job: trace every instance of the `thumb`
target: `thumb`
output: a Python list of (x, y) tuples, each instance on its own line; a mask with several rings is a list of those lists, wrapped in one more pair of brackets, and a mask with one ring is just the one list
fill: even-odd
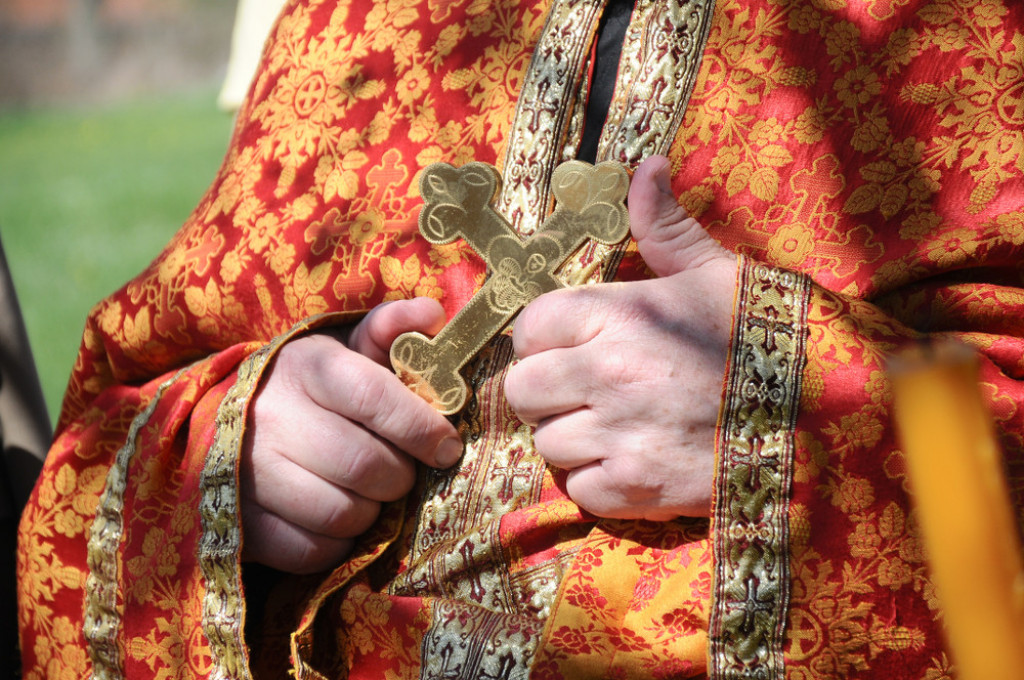
[(389, 351), (392, 344), (397, 337), (405, 332), (416, 331), (432, 336), (439, 332), (446, 322), (446, 316), (442, 306), (435, 298), (419, 297), (414, 299), (392, 301), (379, 305), (369, 312), (352, 331), (346, 344), (350, 349), (366, 356), (378, 363), (390, 367)]
[(645, 261), (658, 277), (662, 277), (698, 267), (713, 259), (733, 256), (707, 233), (703, 227), (680, 206), (671, 188), (669, 160), (663, 156), (653, 156), (643, 161), (634, 173), (629, 190), (628, 201), (631, 232)]

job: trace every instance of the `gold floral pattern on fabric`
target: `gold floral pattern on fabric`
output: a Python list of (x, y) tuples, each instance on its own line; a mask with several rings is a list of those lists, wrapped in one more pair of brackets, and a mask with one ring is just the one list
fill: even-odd
[[(891, 350), (922, 335), (948, 334), (980, 350), (983, 390), (997, 425), (1017, 506), (1024, 506), (1024, 276), (1024, 185), (1020, 117), (1024, 4), (996, 0), (717, 0), (692, 89), (679, 130), (641, 152), (667, 151), (672, 164), (672, 186), (687, 210), (727, 247), (760, 262), (813, 277), (789, 513), (790, 596), (783, 646), (787, 680), (938, 679), (956, 674), (942, 648), (941, 623), (920, 546), (899, 448), (891, 433), (882, 363)], [(125, 676), (168, 680), (208, 678), (217, 663), (204, 631), (207, 580), (199, 564), (201, 474), (214, 436), (216, 414), (244, 359), (307, 316), (330, 310), (356, 317), (384, 301), (428, 294), (452, 316), (486, 280), (481, 261), (459, 243), (433, 247), (416, 234), (418, 173), (430, 163), (484, 161), (535, 178), (518, 127), (535, 125), (525, 107), (538, 98), (527, 74), (534, 47), (545, 33), (550, 0), (294, 0), (285, 6), (221, 170), (197, 209), (152, 265), (90, 313), (50, 455), (20, 525), (18, 562), (19, 620), (26, 680), (88, 677), (91, 665), (83, 635), (88, 533), (106, 479), (136, 417), (170, 376), (187, 364), (197, 367), (168, 387), (139, 440), (128, 474), (117, 573), (121, 626), (115, 636)], [(423, 479), (407, 510), (390, 503), (358, 554), (300, 603), (290, 663), (299, 678), (417, 677), (425, 639), (442, 640), (434, 605), (449, 596), (526, 625), (519, 674), (533, 644), (531, 678), (579, 677), (588, 667), (653, 678), (700, 675), (705, 657), (701, 602), (711, 591), (709, 542), (696, 523), (682, 537), (689, 557), (646, 536), (620, 534), (581, 512), (562, 491), (563, 481), (524, 446), (523, 455), (498, 457), (492, 496), (468, 494), (440, 511), (463, 532), (436, 527), (460, 556), (445, 563), (414, 514), (423, 493), (463, 493), (457, 471)], [(459, 426), (469, 444), (468, 471), (488, 481), (482, 440), (491, 433), (514, 446), (529, 435), (498, 403), (503, 372), (491, 349), (466, 370), (474, 391)], [(638, 2), (621, 62), (639, 83), (646, 57), (681, 55), (674, 43), (650, 50), (647, 35), (672, 41), (680, 32), (648, 21), (656, 4), (696, 29), (692, 3)], [(650, 277), (633, 246), (612, 253), (590, 246), (559, 272), (573, 283)], [(568, 82), (565, 123), (543, 164), (574, 156), (588, 87), (585, 57)], [(658, 73), (692, 73), (663, 63), (639, 92), (620, 81), (613, 104), (632, 92), (662, 105), (691, 86), (654, 92)], [(589, 21), (562, 25), (573, 50), (592, 41), (597, 15), (587, 4)], [(712, 536), (729, 555), (750, 543), (741, 533)], [(415, 577), (390, 594), (388, 580), (403, 577), (416, 540)], [(630, 129), (614, 111), (604, 130)], [(253, 645), (271, 635), (252, 620)], [(465, 647), (485, 655), (486, 637)]]
[[(872, 289), (855, 275), (871, 266), (879, 271), (879, 284), (889, 285), (900, 277), (883, 260), (883, 254), (901, 252), (944, 222), (940, 196), (962, 201), (968, 215), (999, 209), (993, 199), (1008, 177), (1020, 172), (1024, 134), (1018, 121), (1021, 77), (1019, 34), (1003, 29), (1008, 10), (1002, 0), (942, 0), (916, 2), (900, 16), (885, 2), (888, 11), (854, 20), (836, 7), (791, 0), (750, 3), (722, 0), (710, 39), (712, 58), (702, 71), (673, 161), (700, 164), (707, 172), (684, 190), (683, 201), (690, 213), (699, 217), (712, 205), (731, 208), (721, 223), (706, 224), (733, 248), (776, 265), (806, 271), (837, 290), (856, 295), (869, 295)], [(820, 56), (817, 64), (780, 47), (775, 35), (779, 26), (806, 42), (805, 51)], [(881, 226), (892, 221), (906, 245), (882, 236)], [(940, 72), (920, 67), (931, 62), (948, 64)], [(838, 139), (849, 148), (841, 151), (828, 142)]]
[[(165, 257), (129, 284), (127, 296), (104, 304), (96, 316), (102, 336), (115, 338), (120, 347), (112, 357), (114, 373), (152, 368), (170, 370), (178, 353), (199, 357), (237, 341), (274, 338), (302, 318), (328, 311), (366, 311), (382, 300), (419, 295), (457, 298), (445, 303), (453, 310), (461, 300), (442, 280), (442, 272), (456, 264), (460, 275), (477, 266), (468, 250), (458, 245), (426, 249), (416, 238), (418, 170), (436, 160), (461, 165), (474, 159), (495, 163), (514, 109), (515, 96), (545, 14), (543, 2), (527, 0), (513, 4), (497, 2), (396, 3), (383, 1), (350, 13), (349, 3), (298, 2), (288, 5), (270, 41), (251, 101), (238, 114), (235, 140), (211, 189), (169, 246)], [(85, 402), (111, 379), (109, 375), (72, 386), (75, 402)], [(433, 14), (450, 19), (442, 27), (427, 20)], [(82, 370), (97, 370), (90, 361)]]
[(44, 470), (37, 482), (38, 503), (28, 507), (22, 516), (23, 521), (31, 523), (35, 530), (30, 536), (21, 536), (18, 557), (18, 599), (21, 606), (22, 643), (34, 656), (36, 667), (27, 669), (24, 677), (33, 680), (47, 680), (51, 677), (88, 677), (90, 660), (82, 635), (82, 615), (75, 616), (59, 609), (59, 603), (69, 598), (68, 591), (82, 603), (88, 571), (87, 559), (79, 561), (54, 549), (54, 543), (61, 538), (85, 542), (110, 467), (94, 464), (77, 469), (66, 461), (56, 468)]
[(130, 466), (136, 454), (139, 433), (148, 423), (166, 390), (185, 371), (183, 370), (170, 380), (162, 384), (144, 409), (132, 421), (124, 446), (117, 452), (114, 463), (109, 470), (90, 531), (88, 550), (88, 575), (86, 581), (86, 596), (83, 634), (88, 644), (88, 652), (93, 665), (91, 677), (101, 680), (115, 680), (124, 676), (121, 654), (117, 639), (121, 623), (121, 586), (119, 577), (121, 548), (120, 544), (124, 530), (123, 510)]
[(711, 553), (706, 520), (682, 518), (667, 523), (599, 521), (566, 569), (560, 596), (555, 602), (547, 627), (546, 644), (538, 651), (530, 674), (534, 680), (559, 680), (563, 678), (668, 678), (699, 677), (706, 671), (707, 627), (712, 579)]
[[(1021, 127), (1014, 124), (1024, 92), (1020, 6), (998, 0), (924, 0), (901, 3), (868, 3), (858, 17), (836, 4), (775, 0), (756, 2), (718, 1), (704, 65), (671, 156), (684, 205), (729, 247), (756, 259), (812, 275), (816, 284), (795, 445), (790, 555), (792, 589), (785, 641), (786, 675), (793, 679), (874, 677), (904, 662), (913, 677), (943, 677), (951, 665), (941, 650), (933, 590), (927, 579), (898, 445), (891, 436), (886, 382), (880, 378), (887, 354), (919, 333), (952, 333), (980, 349), (1004, 375), (1019, 376), (1020, 325), (1006, 323), (1020, 296), (1020, 274), (1007, 264), (1020, 237), (1020, 194), (1004, 176), (1021, 177)], [(1008, 461), (1020, 456), (1019, 414), (1007, 408), (1019, 391), (1012, 381), (991, 377), (990, 400), (1003, 417)], [(800, 43), (799, 53), (785, 46)]]
[(794, 429), (799, 401), (805, 339), (809, 283), (805, 276), (743, 259), (740, 267), (731, 356), (720, 425), (719, 462), (715, 484), (716, 503), (713, 528), (715, 561), (714, 603), (710, 623), (710, 677), (723, 680), (755, 676), (781, 680), (784, 668), (782, 648), (789, 596), (789, 499), (794, 453)]
[[(1024, 45), (1019, 34), (1011, 35), (1002, 29), (1007, 6), (995, 0), (967, 0), (963, 2), (935, 2), (921, 10), (922, 27), (917, 31), (908, 30), (899, 35), (902, 62), (912, 59), (934, 47), (941, 52), (962, 51), (974, 59), (973, 63), (942, 82), (924, 82), (905, 86), (901, 92), (902, 99), (930, 108), (940, 117), (941, 134), (930, 140), (922, 159), (931, 169), (930, 177), (937, 179), (938, 173), (947, 168), (966, 170), (973, 182), (968, 201), (968, 213), (978, 213), (991, 202), (1001, 184), (1018, 176), (1024, 166), (1024, 108), (1020, 105), (1024, 92)], [(971, 27), (957, 20), (968, 11), (975, 21)], [(968, 140), (973, 144), (973, 153), (962, 153)], [(880, 201), (872, 195), (870, 202)]]
[[(942, 636), (933, 626), (939, 607), (928, 574), (914, 511), (905, 493), (908, 489), (902, 452), (893, 443), (889, 419), (892, 408), (890, 387), (885, 372), (885, 360), (914, 336), (895, 319), (867, 302), (845, 300), (816, 287), (812, 291), (808, 312), (809, 343), (803, 381), (801, 430), (797, 432), (790, 523), (791, 602), (786, 650), (788, 677), (801, 680), (876, 676), (880, 659), (914, 660), (915, 678), (954, 676), (946, 654), (932, 651)], [(835, 538), (828, 550), (812, 543), (812, 517)], [(842, 396), (827, 389), (826, 376), (840, 376), (853, 387)]]

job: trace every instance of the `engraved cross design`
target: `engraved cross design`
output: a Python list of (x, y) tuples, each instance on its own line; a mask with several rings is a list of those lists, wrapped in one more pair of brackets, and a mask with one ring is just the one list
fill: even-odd
[(589, 238), (608, 245), (621, 241), (628, 234), (629, 224), (625, 202), (630, 176), (619, 163), (605, 162), (595, 166), (577, 160), (560, 165), (552, 175), (552, 190), (557, 207), (536, 233), (524, 241), (491, 205), (500, 188), (500, 178), (494, 167), (483, 163), (471, 163), (459, 169), (439, 162), (425, 168), (419, 185), (425, 204), (419, 219), (419, 230), (430, 243), (446, 244), (461, 236), (486, 262), (490, 276), (479, 291), (432, 340), (419, 333), (403, 333), (391, 346), (391, 364), (402, 381), (446, 416), (458, 412), (468, 400), (469, 390), (459, 370), (529, 302), (542, 294), (565, 286), (555, 275), (556, 269)]

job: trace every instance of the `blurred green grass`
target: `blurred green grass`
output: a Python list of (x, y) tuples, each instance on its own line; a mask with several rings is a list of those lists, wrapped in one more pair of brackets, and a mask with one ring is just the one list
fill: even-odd
[(147, 265), (185, 220), (215, 174), (227, 146), (232, 123), (231, 116), (215, 108), (216, 92), (202, 92), (86, 109), (51, 109), (0, 113), (0, 233), (20, 301), (51, 418), (55, 421), (89, 310), (98, 301), (118, 288)]

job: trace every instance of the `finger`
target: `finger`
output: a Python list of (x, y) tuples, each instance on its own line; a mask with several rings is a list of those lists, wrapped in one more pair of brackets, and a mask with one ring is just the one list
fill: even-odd
[(391, 371), (365, 357), (346, 348), (332, 338), (311, 336), (310, 340), (333, 344), (305, 359), (300, 370), (301, 389), (320, 407), (359, 423), (400, 450), (429, 465), (446, 467), (454, 463), (461, 454), (462, 446), (456, 430), (447, 420), (420, 398), (406, 388)]
[(601, 461), (596, 461), (586, 465), (570, 470), (566, 478), (566, 493), (575, 503), (588, 512), (600, 517), (615, 519), (643, 519), (646, 509), (626, 498), (613, 481), (609, 479)]
[(592, 409), (582, 408), (539, 421), (534, 433), (534, 444), (537, 452), (550, 464), (560, 469), (571, 470), (590, 464), (607, 456), (610, 449), (614, 451), (614, 438), (609, 431), (603, 431), (598, 439), (593, 436), (596, 424)]
[(522, 422), (534, 425), (543, 419), (590, 405), (593, 386), (586, 355), (577, 348), (557, 348), (529, 356), (514, 363), (507, 373), (504, 386), (506, 400)]
[(605, 412), (614, 412), (626, 417), (634, 414), (626, 411), (641, 403), (634, 399), (650, 389), (652, 371), (659, 370), (649, 358), (639, 357), (630, 343), (603, 338), (599, 341), (595, 340), (579, 347), (550, 349), (519, 360), (509, 369), (505, 382), (505, 397), (522, 422), (533, 424), (552, 416), (584, 407), (598, 408)]
[(332, 412), (322, 409), (310, 409), (303, 418), (303, 437), (297, 438), (289, 437), (295, 428), (279, 427), (274, 430), (290, 438), (276, 441), (261, 440), (261, 445), (281, 453), (280, 455), (337, 487), (353, 491), (370, 500), (383, 502), (395, 500), (408, 492), (415, 482), (415, 468), (412, 458), (364, 428)]
[(254, 475), (245, 483), (244, 496), (249, 503), (253, 503), (286, 521), (313, 533), (334, 538), (347, 538), (356, 536), (370, 527), (379, 514), (380, 503), (361, 496), (355, 492), (337, 487), (318, 476), (284, 459), (266, 456), (252, 461)]
[(655, 521), (667, 521), (679, 516), (679, 512), (667, 506), (658, 491), (660, 486), (647, 487), (630, 484), (631, 478), (618, 478), (609, 472), (608, 460), (598, 461), (570, 470), (566, 478), (566, 491), (570, 498), (585, 510), (600, 517), (615, 519), (643, 519)]
[(412, 392), (392, 373), (374, 363), (335, 377), (335, 392), (331, 395), (336, 412), (363, 425), (372, 432), (395, 445), (398, 449), (429, 465), (446, 467), (454, 463), (462, 453), (462, 444), (454, 427), (425, 401)]
[(653, 465), (637, 456), (610, 456), (570, 470), (566, 478), (566, 493), (581, 507), (597, 516), (620, 519), (644, 519), (656, 521), (666, 521), (680, 516), (705, 517), (710, 515), (711, 507), (710, 503), (714, 461), (711, 455), (697, 456), (687, 455), (687, 450), (679, 449), (675, 454), (687, 458), (684, 474), (666, 474), (664, 465)]
[(516, 318), (513, 328), (513, 347), (517, 357), (522, 358), (555, 348), (575, 347), (587, 343), (596, 336), (609, 312), (609, 294), (620, 284), (600, 284), (555, 290), (540, 296), (527, 305)]
[(646, 263), (660, 278), (700, 266), (709, 260), (731, 255), (711, 237), (697, 221), (689, 216), (679, 203), (671, 187), (670, 166), (668, 159), (662, 156), (652, 156), (640, 164), (631, 181), (628, 199), (631, 232)]
[[(244, 464), (249, 461), (277, 463), (279, 459), (285, 459), (338, 487), (357, 491), (360, 495), (375, 501), (391, 501), (404, 494), (412, 487), (415, 477), (413, 460), (390, 443), (373, 434), (361, 425), (319, 405), (301, 391), (296, 395), (293, 391), (277, 388), (282, 373), (276, 370), (252, 404), (250, 424), (246, 431)], [(301, 437), (295, 434), (301, 425)]]
[(431, 337), (442, 329), (446, 321), (444, 309), (438, 301), (431, 298), (419, 297), (413, 299), (388, 302), (374, 308), (352, 331), (347, 344), (351, 349), (370, 358), (377, 363), (386, 366), (390, 366), (389, 355), (390, 348), (396, 338), (404, 332), (417, 331)]
[(350, 538), (331, 538), (305, 530), (257, 507), (243, 505), (243, 539), (242, 560), (254, 561), (285, 572), (299, 574), (311, 574), (328, 570), (340, 563), (351, 551), (354, 541)]

